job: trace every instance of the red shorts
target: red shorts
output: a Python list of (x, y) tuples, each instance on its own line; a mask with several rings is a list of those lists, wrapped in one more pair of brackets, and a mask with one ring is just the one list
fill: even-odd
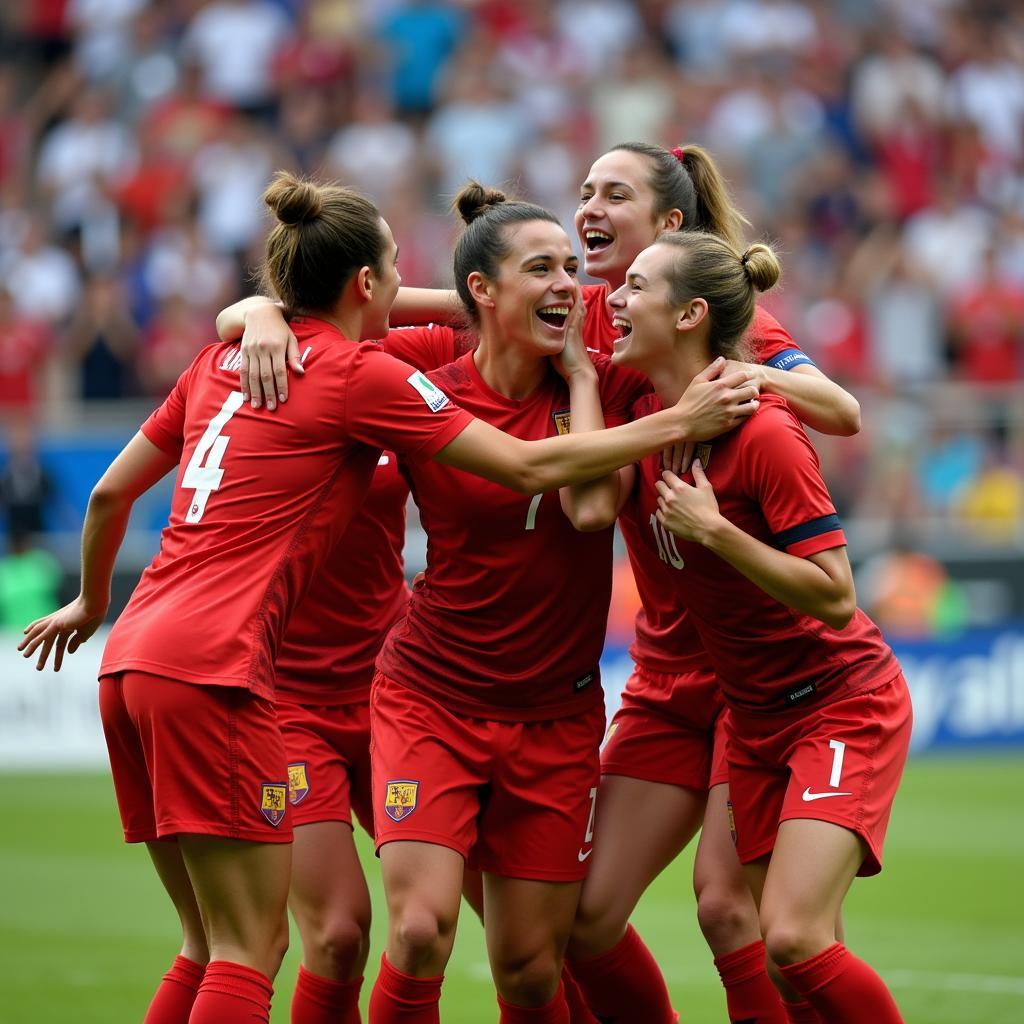
[(101, 677), (99, 691), (100, 714), (109, 753), (117, 801), (127, 842), (153, 841), (185, 833), (273, 843), (292, 842), (292, 830), (288, 817), (286, 758), (273, 704), (241, 687), (195, 685), (141, 672), (128, 671)]
[(451, 713), (439, 703), (378, 673), (371, 694), (371, 754), (377, 850), (389, 841), (422, 841), (454, 849), (466, 858), (470, 866), (500, 876), (549, 881), (583, 880), (589, 866), (604, 714), (600, 704), (576, 716), (544, 721), (514, 722), (469, 718)]
[(601, 755), (601, 773), (707, 791), (712, 767), (716, 728), (722, 706), (718, 685), (712, 672), (693, 672), (674, 674), (658, 673), (637, 665), (623, 692), (620, 707), (613, 718)]
[(292, 827), (327, 821), (341, 821), (351, 825), (353, 810), (365, 830), (372, 835), (373, 827), (370, 782), (369, 738), (369, 701), (330, 706), (314, 706), (278, 699), (276, 703), (278, 721), (288, 761), (289, 796)]
[(859, 875), (879, 873), (885, 832), (909, 747), (912, 719), (910, 696), (902, 674), (880, 687), (802, 712), (799, 708), (781, 713), (750, 713), (731, 709), (728, 722), (730, 798), (734, 809), (738, 855), (745, 864), (769, 854), (773, 850), (780, 821), (792, 819), (813, 819), (831, 822), (857, 833), (869, 848)]

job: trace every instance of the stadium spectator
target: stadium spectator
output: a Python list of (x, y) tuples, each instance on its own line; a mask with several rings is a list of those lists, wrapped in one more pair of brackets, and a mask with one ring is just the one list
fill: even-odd
[(31, 421), (24, 417), (9, 421), (6, 432), (7, 457), (0, 474), (0, 505), (3, 509), (8, 529), (19, 537), (30, 539), (46, 531), (46, 510), (55, 493), (54, 482), (40, 461)]
[(23, 629), (26, 618), (38, 618), (50, 613), (57, 607), (64, 574), (60, 563), (51, 552), (33, 544), (33, 535), (15, 527), (9, 527), (7, 533), (7, 550), (0, 558), (0, 630), (12, 633)]
[(8, 287), (0, 286), (0, 419), (7, 420), (14, 418), (31, 420), (37, 411), (40, 384), (52, 352), (54, 339), (52, 329), (45, 321), (30, 318), (18, 312)]

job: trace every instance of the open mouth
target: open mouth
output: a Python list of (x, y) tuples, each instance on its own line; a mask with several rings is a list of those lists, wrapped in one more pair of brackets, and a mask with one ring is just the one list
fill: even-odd
[(632, 326), (631, 322), (620, 317), (614, 317), (612, 323), (613, 328), (619, 331), (620, 339), (625, 339), (632, 333)]
[(588, 253), (595, 253), (603, 250), (610, 246), (613, 240), (612, 237), (602, 231), (595, 229), (587, 229), (584, 233), (584, 239)]
[(565, 305), (544, 307), (535, 313), (544, 323), (557, 329), (563, 328), (569, 314), (570, 307)]

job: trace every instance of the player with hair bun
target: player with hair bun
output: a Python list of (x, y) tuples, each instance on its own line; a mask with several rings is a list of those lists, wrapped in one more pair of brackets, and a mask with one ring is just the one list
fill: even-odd
[[(377, 843), (388, 906), (388, 940), (369, 1008), (373, 1023), (436, 1021), (444, 967), (452, 949), (466, 863), (483, 871), (485, 929), (503, 1022), (565, 1022), (569, 1017), (560, 982), (562, 956), (588, 860), (604, 718), (598, 669), (611, 586), (611, 531), (593, 526), (612, 522), (631, 481), (614, 474), (585, 486), (524, 498), (447, 470), (408, 466), (407, 474), (428, 538), (428, 566), (413, 592), (406, 618), (391, 631), (382, 650), (371, 698), (372, 762)], [(457, 290), (480, 341), (474, 351), (427, 375), (462, 407), (522, 438), (600, 432), (607, 422), (623, 422), (645, 382), (638, 375), (611, 371), (607, 357), (587, 358), (578, 331), (582, 316), (572, 244), (551, 213), (471, 182), (453, 204), (466, 224), (453, 256)], [(715, 414), (703, 432), (717, 433), (726, 418)]]
[(108, 638), (101, 669), (100, 708), (126, 841), (145, 843), (182, 924), (183, 950), (153, 998), (146, 1024), (224, 1024), (268, 1018), (272, 983), (287, 944), (286, 904), (291, 858), (287, 760), (274, 709), (274, 664), (288, 620), (325, 555), (334, 548), (368, 488), (382, 448), (401, 452), (410, 460), (433, 458), (530, 494), (604, 475), (685, 436), (700, 404), (746, 400), (720, 385), (702, 386), (667, 417), (590, 435), (524, 442), (462, 412), (416, 370), (359, 339), (383, 337), (400, 282), (391, 230), (370, 201), (343, 187), (313, 185), (281, 172), (264, 195), (278, 222), (266, 242), (266, 279), (292, 311), (306, 361), (301, 400), (271, 419), (244, 403), (236, 387), (240, 350), (216, 345), (205, 348), (95, 486), (83, 528), (82, 587), (76, 601), (28, 626), (19, 648), (42, 669), (53, 652), (55, 669), (97, 630), (109, 606), (111, 574), (134, 501), (173, 468), (178, 470), (171, 514), (160, 549)]
[[(663, 578), (671, 580), (710, 659), (727, 705), (728, 774), (739, 858), (758, 905), (760, 926), (768, 952), (784, 977), (819, 1020), (844, 1024), (868, 1020), (895, 1024), (902, 1019), (889, 991), (873, 969), (850, 953), (835, 934), (842, 901), (855, 876), (880, 871), (884, 835), (910, 742), (911, 701), (898, 663), (873, 623), (857, 607), (844, 538), (812, 448), (796, 418), (783, 402), (769, 394), (749, 422), (699, 448), (691, 470), (680, 478), (651, 457), (640, 462), (637, 521), (645, 528), (643, 543), (659, 558)], [(608, 297), (620, 336), (612, 363), (639, 370), (651, 379), (656, 392), (641, 399), (633, 413), (643, 416), (669, 402), (710, 356), (731, 356), (754, 309), (754, 293), (772, 287), (780, 273), (775, 255), (766, 245), (752, 245), (741, 254), (724, 240), (702, 233), (678, 232), (662, 236), (631, 263), (624, 285)]]

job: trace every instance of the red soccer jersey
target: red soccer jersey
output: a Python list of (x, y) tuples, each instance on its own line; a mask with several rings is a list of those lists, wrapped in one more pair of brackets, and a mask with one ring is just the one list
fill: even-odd
[(162, 534), (160, 551), (145, 573), (108, 639), (100, 674), (137, 669), (193, 683), (243, 686), (264, 697), (274, 697), (273, 665), (287, 621), (314, 573), (338, 541), (366, 493), (383, 446), (416, 458), (429, 458), (461, 432), (472, 418), (420, 381), (418, 373), (375, 347), (349, 342), (332, 325), (302, 317), (291, 324), (305, 357), (306, 376), (294, 382), (296, 400), (271, 415), (243, 404), (238, 389), (239, 347), (216, 345), (203, 350), (142, 429), (152, 444), (181, 458), (169, 523)]
[[(699, 637), (688, 617), (686, 608), (679, 602), (674, 580), (663, 572), (664, 566), (659, 551), (649, 545), (650, 527), (646, 519), (639, 518), (636, 491), (620, 513), (619, 520), (641, 602), (636, 621), (636, 638), (630, 653), (636, 662), (660, 673), (686, 672), (708, 664)], [(810, 362), (791, 337), (772, 315), (758, 307), (747, 338), (755, 358), (762, 363), (785, 369)]]
[[(408, 465), (408, 476), (428, 538), (428, 565), (423, 582), (415, 588), (406, 618), (389, 633), (377, 665), (386, 676), (427, 694), (463, 714), (502, 720), (537, 720), (577, 713), (601, 699), (597, 676), (611, 591), (612, 530), (579, 533), (562, 511), (557, 492), (529, 497), (436, 463)], [(564, 381), (552, 370), (528, 397), (516, 401), (493, 391), (478, 373), (471, 353), (428, 375), (463, 408), (521, 439), (538, 439), (568, 431), (569, 398)], [(638, 375), (613, 370), (606, 357), (595, 357), (607, 425), (623, 423), (637, 392)]]
[[(382, 453), (368, 495), (334, 550), (330, 553), (291, 619), (275, 666), (277, 696), (322, 706), (367, 701), (375, 659), (389, 629), (404, 614), (409, 593), (404, 574), (405, 506), (410, 489), (398, 470), (395, 453)], [(452, 361), (463, 338), (447, 327), (395, 329), (379, 344), (386, 352), (419, 369), (431, 369)]]
[[(660, 563), (662, 574), (674, 582), (676, 601), (684, 605), (718, 675), (727, 702), (742, 708), (773, 710), (801, 700), (831, 700), (887, 682), (900, 668), (873, 622), (858, 609), (851, 624), (837, 631), (816, 619), (784, 606), (703, 546), (677, 538), (656, 522), (657, 494), (654, 484), (661, 475), (660, 459), (653, 455), (640, 464), (638, 517), (644, 544)], [(800, 557), (846, 544), (835, 510), (819, 472), (817, 455), (796, 418), (781, 399), (766, 394), (757, 413), (742, 426), (697, 449), (722, 511), (729, 521), (761, 541)], [(637, 402), (636, 414), (657, 411), (661, 405), (653, 394)]]

